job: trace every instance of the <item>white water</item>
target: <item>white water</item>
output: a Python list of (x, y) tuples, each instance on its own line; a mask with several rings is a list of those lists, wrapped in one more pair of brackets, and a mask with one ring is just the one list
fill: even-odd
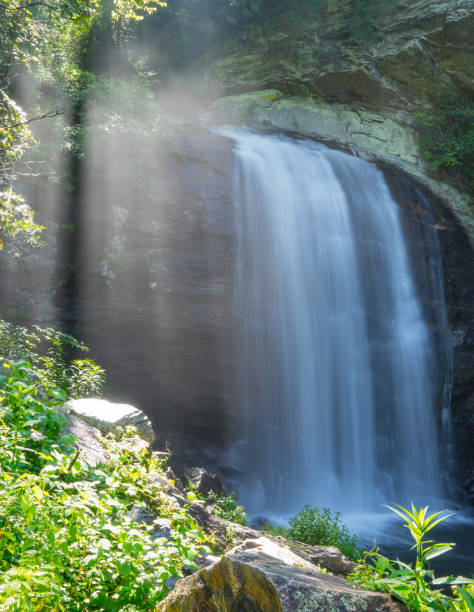
[(239, 357), (240, 430), (226, 460), (250, 476), (240, 487), (240, 496), (251, 512), (284, 513), (297, 511), (306, 503), (359, 513), (378, 511), (381, 503), (428, 503), (442, 496), (433, 380), (437, 373), (434, 347), (418, 301), (400, 223), (399, 212), (380, 171), (372, 164), (314, 143), (230, 130), (225, 133), (235, 141), (235, 204), (238, 236), (236, 311)]

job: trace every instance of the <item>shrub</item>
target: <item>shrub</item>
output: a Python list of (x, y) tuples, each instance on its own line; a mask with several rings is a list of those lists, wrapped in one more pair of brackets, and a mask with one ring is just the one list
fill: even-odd
[(207, 503), (210, 504), (210, 511), (217, 516), (230, 521), (246, 526), (248, 525), (248, 523), (244, 507), (238, 504), (236, 500), (236, 495), (233, 490), (228, 497), (222, 497), (218, 496), (212, 491), (207, 497)]
[(312, 545), (335, 546), (345, 555), (352, 560), (357, 560), (360, 554), (357, 548), (357, 537), (350, 534), (346, 526), (341, 522), (339, 513), (333, 513), (327, 508), (322, 509), (305, 505), (302, 510), (289, 520), (289, 527), (266, 524), (262, 526), (262, 530), (275, 535), (283, 536), (287, 539)]
[(36, 248), (44, 245), (41, 238), (44, 227), (34, 222), (34, 213), (19, 194), (14, 193), (11, 188), (0, 191), (0, 250), (4, 249), (4, 240), (8, 245), (8, 254), (14, 257), (20, 257), (22, 253), (22, 249)]
[(271, 524), (273, 523), (265, 522), (260, 528), (262, 532), (268, 533), (273, 536), (280, 536), (289, 539), (289, 528), (278, 524), (277, 525)]
[(309, 505), (305, 505), (302, 510), (290, 519), (288, 534), (290, 539), (313, 545), (335, 546), (344, 554), (349, 558), (354, 559), (358, 558), (357, 541), (356, 536), (351, 535), (345, 525), (341, 522), (339, 513), (333, 513), (327, 508), (320, 509)]

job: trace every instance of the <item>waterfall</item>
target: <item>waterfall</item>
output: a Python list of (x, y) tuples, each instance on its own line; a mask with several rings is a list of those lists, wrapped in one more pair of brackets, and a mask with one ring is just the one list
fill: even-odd
[(371, 511), (386, 503), (427, 503), (442, 496), (438, 444), (438, 415), (433, 382), (437, 374), (436, 351), (423, 315), (403, 236), (399, 211), (379, 169), (366, 161), (312, 142), (229, 129), (224, 133), (233, 139), (235, 154), (234, 201), (237, 231), (235, 311), (239, 370), (238, 374), (239, 430), (228, 457), (249, 477), (240, 487), (241, 500), (254, 512), (295, 512), (307, 503), (339, 510)]

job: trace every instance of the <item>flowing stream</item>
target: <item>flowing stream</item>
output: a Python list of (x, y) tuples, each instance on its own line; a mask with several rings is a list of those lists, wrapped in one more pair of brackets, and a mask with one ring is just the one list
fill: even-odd
[(224, 133), (234, 140), (235, 156), (234, 200), (238, 238), (236, 281), (236, 330), (239, 353), (238, 391), (241, 428), (227, 457), (248, 477), (240, 487), (240, 496), (251, 512), (288, 513), (297, 511), (306, 503), (359, 513), (380, 510), (381, 503), (429, 503), (443, 496), (440, 472), (438, 416), (433, 380), (439, 375), (436, 351), (419, 301), (403, 235), (398, 206), (392, 198), (380, 170), (373, 164), (312, 142), (229, 129)]

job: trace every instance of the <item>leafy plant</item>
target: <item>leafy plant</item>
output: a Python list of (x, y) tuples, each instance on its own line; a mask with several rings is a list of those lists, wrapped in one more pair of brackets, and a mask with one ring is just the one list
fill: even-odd
[[(377, 548), (365, 553), (352, 574), (350, 579), (369, 589), (387, 591), (407, 606), (410, 611), (421, 612), (462, 610), (471, 612), (473, 580), (462, 577), (448, 577), (436, 578), (429, 568), (428, 561), (454, 548), (454, 543), (439, 543), (425, 539), (426, 534), (451, 515), (440, 512), (428, 515), (428, 506), (416, 509), (412, 502), (411, 511), (398, 505), (396, 507), (386, 506), (406, 522), (404, 526), (409, 530), (415, 543), (412, 549), (416, 550), (416, 557), (414, 565), (405, 563), (399, 560), (392, 561), (380, 554)], [(450, 597), (441, 589), (449, 586), (454, 587), (456, 599)], [(458, 585), (470, 585), (467, 590)]]
[(87, 352), (88, 348), (83, 344), (70, 335), (51, 328), (41, 328), (35, 325), (32, 330), (0, 320), (0, 363), (5, 360), (24, 360), (29, 362), (31, 371), (40, 382), (44, 388), (60, 388), (70, 397), (86, 397), (100, 394), (105, 380), (105, 371), (91, 359), (74, 359), (69, 363), (66, 354), (73, 352)]
[(317, 545), (336, 546), (344, 554), (349, 558), (353, 559), (358, 557), (357, 542), (357, 537), (350, 534), (346, 526), (341, 522), (339, 512), (333, 513), (327, 508), (320, 509), (309, 505), (305, 505), (302, 510), (290, 519), (288, 532), (290, 539), (313, 545)]
[(357, 546), (357, 537), (350, 534), (346, 526), (341, 522), (339, 513), (333, 513), (327, 508), (322, 509), (305, 505), (302, 510), (289, 520), (289, 527), (263, 525), (262, 530), (268, 531), (274, 535), (280, 535), (291, 540), (312, 545), (335, 546), (345, 555), (352, 560), (357, 560), (360, 556)]
[(207, 497), (207, 503), (210, 504), (210, 511), (217, 516), (230, 521), (246, 526), (248, 525), (247, 517), (244, 506), (239, 505), (236, 500), (236, 495), (233, 490), (228, 497), (217, 496), (212, 490)]

